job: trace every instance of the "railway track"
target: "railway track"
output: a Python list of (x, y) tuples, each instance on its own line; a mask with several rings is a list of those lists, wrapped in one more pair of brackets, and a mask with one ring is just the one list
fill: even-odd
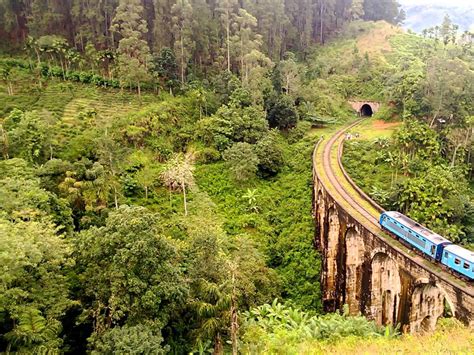
[(364, 119), (360, 119), (339, 130), (330, 137), (327, 141), (323, 140), (319, 142), (314, 155), (315, 171), (325, 188), (341, 206), (350, 208), (355, 213), (351, 216), (371, 231), (375, 235), (396, 250), (425, 270), (469, 295), (474, 297), (474, 286), (459, 279), (453, 279), (454, 276), (443, 270), (437, 265), (433, 264), (432, 267), (426, 264), (426, 259), (407, 246), (401, 244), (386, 234), (380, 227), (378, 221), (383, 208), (378, 205), (359, 188), (355, 184), (346, 173), (341, 162), (342, 146), (344, 139), (344, 133), (361, 123)]

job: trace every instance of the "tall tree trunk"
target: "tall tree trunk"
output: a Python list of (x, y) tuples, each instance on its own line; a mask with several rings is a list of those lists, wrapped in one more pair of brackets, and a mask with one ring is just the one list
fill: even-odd
[(214, 340), (214, 346), (213, 355), (218, 355), (223, 354), (223, 350), (222, 341), (220, 334), (221, 333), (217, 333)]
[(181, 50), (181, 83), (184, 84), (184, 47), (183, 32), (181, 28), (180, 40)]
[(186, 187), (184, 182), (183, 180), (181, 184), (182, 186), (183, 194), (184, 206), (185, 216), (189, 215), (188, 214), (187, 205), (186, 190)]
[(227, 69), (230, 73), (230, 19), (229, 10), (227, 10), (226, 15), (226, 32), (227, 50)]
[(319, 0), (321, 1), (320, 6), (320, 41), (322, 45), (324, 42), (323, 28), (324, 28), (324, 19), (323, 15), (324, 11), (324, 0)]
[(455, 147), (452, 158), (451, 164), (451, 168), (453, 168), (455, 164), (456, 157), (459, 147), (460, 149), (461, 144), (457, 144)]
[(244, 47), (242, 35), (241, 34), (241, 39), (240, 43), (241, 49), (241, 80), (244, 81)]
[(118, 195), (116, 186), (114, 184), (114, 199), (115, 209), (118, 209), (119, 208), (118, 203)]
[(9, 150), (8, 141), (8, 137), (3, 127), (4, 126), (0, 124), (0, 134), (2, 135), (3, 141), (3, 155), (4, 159), (9, 159), (9, 155), (8, 150)]
[(235, 270), (233, 267), (231, 270), (232, 287), (231, 304), (231, 331), (232, 351), (232, 355), (237, 355), (238, 351), (237, 335), (238, 331), (238, 320), (237, 305), (236, 298), (235, 275)]

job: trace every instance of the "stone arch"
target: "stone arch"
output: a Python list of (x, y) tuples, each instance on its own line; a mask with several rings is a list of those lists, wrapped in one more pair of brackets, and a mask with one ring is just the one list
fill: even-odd
[(370, 104), (368, 103), (366, 103), (362, 105), (359, 112), (361, 116), (367, 117), (371, 117), (373, 115), (374, 111), (374, 110)]
[(379, 252), (373, 258), (371, 264), (371, 298), (370, 307), (372, 318), (379, 324), (397, 324), (400, 305), (401, 285), (401, 281), (397, 263), (385, 253)]
[(409, 320), (410, 322), (410, 332), (429, 332), (434, 330), (438, 319), (443, 315), (445, 300), (450, 304), (452, 304), (440, 288), (432, 284), (421, 284), (415, 288), (412, 294)]
[(345, 288), (346, 302), (348, 305), (350, 314), (358, 314), (360, 311), (360, 296), (362, 292), (362, 282), (363, 272), (362, 267), (364, 260), (365, 247), (364, 240), (358, 231), (353, 226), (346, 231), (345, 238), (345, 265), (346, 269)]
[(336, 208), (331, 207), (328, 212), (328, 223), (327, 242), (325, 250), (326, 251), (325, 260), (326, 264), (324, 288), (324, 297), (327, 302), (328, 309), (336, 309), (337, 291), (337, 281), (339, 272), (338, 267), (339, 242), (340, 226), (339, 217)]

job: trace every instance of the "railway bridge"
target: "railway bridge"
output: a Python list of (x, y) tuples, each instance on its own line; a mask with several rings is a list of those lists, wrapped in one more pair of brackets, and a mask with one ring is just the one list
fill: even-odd
[(323, 304), (326, 311), (335, 311), (347, 304), (351, 314), (363, 314), (381, 325), (394, 324), (401, 324), (404, 331), (416, 332), (433, 330), (439, 318), (444, 315), (451, 315), (474, 329), (474, 286), (456, 277), (399, 242), (379, 228), (378, 221), (382, 208), (369, 198), (351, 179), (345, 171), (341, 163), (344, 133), (358, 124), (359, 120), (328, 138), (320, 140), (316, 146), (313, 155), (313, 215), (316, 227), (315, 244), (323, 256), (323, 269), (321, 281), (323, 292)]

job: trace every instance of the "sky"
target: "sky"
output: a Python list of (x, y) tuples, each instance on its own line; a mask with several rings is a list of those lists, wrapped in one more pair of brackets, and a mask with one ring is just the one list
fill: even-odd
[(473, 0), (397, 0), (403, 5), (436, 5), (455, 6), (462, 6), (473, 5)]
[(417, 32), (420, 32), (426, 28), (441, 24), (442, 20), (447, 12), (449, 14), (453, 22), (459, 25), (461, 31), (468, 30), (474, 30), (474, 0), (398, 0), (407, 13), (406, 21), (404, 23), (404, 27), (409, 28)]

